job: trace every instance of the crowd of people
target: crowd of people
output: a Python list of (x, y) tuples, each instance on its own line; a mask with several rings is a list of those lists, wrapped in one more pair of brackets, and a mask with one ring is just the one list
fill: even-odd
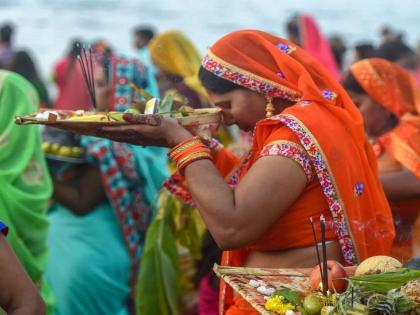
[[(152, 27), (138, 27), (133, 32), (134, 57), (124, 55), (103, 39), (85, 43), (75, 38), (70, 44), (66, 55), (56, 62), (51, 77), (59, 92), (52, 98), (28, 51), (16, 49), (13, 42), (13, 25), (0, 26), (0, 210), (0, 306), (9, 314), (103, 315), (110, 314), (176, 314), (217, 315), (259, 314), (244, 299), (223, 282), (219, 282), (212, 270), (214, 263), (239, 267), (311, 267), (317, 264), (310, 219), (318, 226), (320, 215), (327, 219), (326, 237), (328, 257), (350, 266), (373, 255), (389, 255), (405, 262), (420, 256), (420, 55), (404, 41), (404, 37), (388, 28), (381, 30), (381, 43), (361, 42), (350, 48), (340, 36), (325, 37), (312, 16), (299, 14), (291, 17), (286, 26), (287, 40), (260, 30), (238, 30), (221, 37), (203, 56), (184, 33), (174, 30), (157, 33)], [(212, 141), (204, 141), (168, 117), (125, 114), (124, 119), (138, 124), (100, 129), (96, 137), (79, 135), (48, 127), (15, 125), (13, 117), (37, 112), (41, 107), (56, 110), (92, 110), (94, 104), (86, 88), (79, 56), (87, 44), (93, 56), (96, 111), (123, 111), (133, 108), (141, 109), (144, 104), (132, 84), (156, 98), (171, 97), (178, 103), (195, 108), (219, 107), (222, 111), (223, 123)]]

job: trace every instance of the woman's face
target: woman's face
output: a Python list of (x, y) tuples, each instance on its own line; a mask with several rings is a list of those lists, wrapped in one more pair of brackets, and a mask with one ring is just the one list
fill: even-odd
[(265, 109), (267, 102), (266, 98), (262, 95), (247, 89), (236, 89), (229, 92), (221, 94), (215, 93), (208, 91), (208, 93), (210, 100), (214, 105), (222, 110), (223, 123), (226, 125), (230, 125), (237, 124), (241, 130), (251, 131), (259, 120), (265, 119)]
[(363, 117), (366, 131), (369, 137), (377, 137), (381, 136), (389, 130), (389, 122), (393, 114), (379, 104), (374, 101), (371, 97), (366, 94), (349, 91), (350, 96), (359, 109)]

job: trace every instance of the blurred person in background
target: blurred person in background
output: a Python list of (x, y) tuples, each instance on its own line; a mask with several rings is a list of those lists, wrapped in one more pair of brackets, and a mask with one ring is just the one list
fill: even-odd
[(201, 57), (197, 49), (194, 45), (183, 33), (176, 31), (166, 31), (154, 37), (149, 46), (151, 58), (156, 67), (156, 75), (161, 97), (171, 93), (177, 101), (195, 108), (207, 107), (208, 97), (198, 78), (198, 73), (201, 61)]
[(401, 40), (397, 39), (392, 39), (394, 40), (389, 40), (380, 45), (377, 50), (376, 55), (378, 58), (382, 58), (388, 60), (397, 64), (409, 71), (413, 74), (418, 86), (420, 86), (420, 61), (419, 57), (414, 50)]
[[(37, 286), (47, 306), (47, 314), (52, 314), (54, 301), (51, 291), (44, 279), (44, 273), (47, 262), (47, 240), (48, 226), (47, 207), (52, 191), (52, 185), (41, 145), (41, 137), (38, 126), (34, 125), (28, 126), (20, 126), (15, 124), (14, 119), (16, 115), (26, 115), (39, 111), (39, 105), (37, 93), (29, 81), (17, 74), (9, 71), (1, 70), (0, 75), (0, 207), (0, 218), (9, 228), (8, 241), (31, 279)], [(2, 272), (1, 278), (5, 277)]]
[(12, 60), (13, 56), (13, 49), (12, 44), (13, 34), (14, 30), (12, 25), (10, 24), (5, 24), (0, 27), (0, 69), (8, 69)]
[(344, 39), (341, 36), (337, 35), (332, 35), (334, 36), (330, 36), (328, 41), (333, 53), (338, 67), (340, 72), (343, 70), (344, 64), (345, 56), (347, 49)]
[(137, 56), (140, 60), (144, 64), (147, 66), (154, 65), (151, 63), (149, 51), (148, 47), (150, 42), (153, 38), (155, 36), (155, 32), (153, 28), (148, 26), (140, 26), (136, 28), (135, 27), (133, 34), (134, 36), (133, 41), (134, 47), (137, 51), (138, 52), (138, 56)]
[(397, 40), (402, 41), (403, 37), (401, 33), (398, 33), (393, 29), (389, 26), (385, 25), (381, 27), (381, 28), (379, 31), (382, 41), (382, 43), (385, 43), (389, 41), (393, 41)]
[(403, 68), (384, 59), (374, 58), (360, 61), (353, 64), (350, 71), (344, 79), (343, 84), (363, 115), (367, 133), (374, 145), (375, 152), (378, 158), (379, 171), (383, 187), (392, 208), (397, 232), (392, 252), (393, 256), (402, 261), (408, 261), (413, 255), (413, 245), (420, 246), (420, 230), (415, 231), (413, 225), (420, 212), (420, 170), (418, 162), (420, 158), (420, 94), (413, 76)]
[(133, 43), (137, 53), (136, 57), (146, 66), (147, 70), (147, 74), (149, 85), (149, 90), (152, 91), (151, 95), (159, 96), (158, 87), (156, 80), (155, 73), (155, 68), (150, 56), (149, 48), (149, 44), (155, 35), (155, 32), (153, 28), (148, 26), (138, 26), (134, 31), (134, 38)]
[[(57, 315), (89, 315), (128, 314), (132, 312), (132, 304), (131, 293), (133, 293), (144, 245), (144, 238), (148, 225), (154, 214), (157, 194), (166, 175), (166, 150), (159, 148), (144, 148), (97, 138), (83, 136), (80, 141), (80, 146), (85, 152), (82, 163), (68, 164), (66, 172), (54, 175), (54, 203), (50, 210), (51, 227), (48, 239), (50, 257), (47, 269), (47, 277), (56, 297)], [(144, 66), (137, 60), (127, 58), (112, 51), (104, 42), (94, 46), (97, 59), (95, 73), (97, 111), (123, 111), (129, 108), (136, 94), (130, 85), (130, 81), (147, 90), (148, 84)]]
[(306, 14), (298, 14), (289, 19), (286, 26), (289, 41), (291, 41), (302, 47), (330, 72), (335, 78), (339, 78), (339, 70), (332, 50), (327, 40), (321, 32), (314, 18)]
[(71, 43), (68, 51), (65, 56), (58, 61), (54, 67), (53, 74), (53, 79), (57, 86), (58, 90), (58, 96), (53, 105), (54, 109), (65, 110), (89, 110), (92, 106), (88, 91), (83, 77), (82, 70), (77, 57), (80, 53), (81, 48), (83, 44), (81, 40), (75, 38)]
[(47, 89), (38, 72), (33, 60), (30, 56), (28, 52), (22, 50), (14, 53), (10, 66), (9, 70), (10, 70), (19, 74), (32, 83), (36, 90), (38, 94), (40, 101), (40, 107), (51, 107), (51, 103), (49, 98)]
[(362, 44), (357, 44), (354, 48), (354, 53), (355, 53), (353, 62), (356, 62), (365, 59), (375, 57), (376, 53), (376, 51), (374, 45), (370, 43), (360, 43)]

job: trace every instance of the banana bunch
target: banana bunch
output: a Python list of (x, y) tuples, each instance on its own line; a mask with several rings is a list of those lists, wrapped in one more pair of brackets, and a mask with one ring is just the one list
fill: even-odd
[(84, 152), (83, 148), (79, 147), (62, 146), (56, 143), (43, 142), (42, 145), (43, 151), (47, 154), (57, 155), (65, 157), (70, 157), (77, 158), (81, 156)]

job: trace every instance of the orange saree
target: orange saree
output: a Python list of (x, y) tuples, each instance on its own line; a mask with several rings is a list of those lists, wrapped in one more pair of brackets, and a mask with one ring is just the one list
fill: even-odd
[[(235, 186), (259, 157), (281, 151), (283, 156), (289, 156), (302, 165), (308, 177), (308, 186), (292, 207), (256, 242), (243, 249), (223, 252), (222, 265), (242, 266), (248, 250), (254, 249), (277, 250), (313, 244), (312, 237), (304, 231), (310, 228), (308, 221), (313, 209), (317, 214), (324, 213), (330, 218), (330, 238), (338, 240), (346, 265), (353, 265), (369, 256), (389, 253), (394, 236), (393, 223), (390, 209), (378, 179), (375, 155), (364, 133), (362, 117), (343, 88), (326, 69), (302, 49), (285, 40), (260, 31), (246, 30), (231, 33), (221, 39), (211, 47), (202, 64), (205, 69), (220, 77), (269, 97), (286, 99), (296, 103), (278, 115), (258, 122), (254, 132), (254, 140), (250, 153), (230, 176), (230, 184)], [(234, 297), (231, 289), (222, 283), (220, 294), (220, 314), (230, 314), (253, 314), (240, 298)], [(224, 175), (233, 167), (225, 158), (221, 164), (222, 154), (214, 160)], [(291, 220), (301, 215), (305, 219), (297, 226), (292, 226), (283, 220), (287, 214)], [(300, 241), (288, 243), (281, 239), (295, 237), (296, 233), (303, 233)]]
[[(409, 72), (399, 66), (378, 57), (358, 62), (351, 66), (351, 70), (355, 78), (370, 97), (398, 117), (399, 123), (394, 129), (377, 139), (377, 153), (381, 172), (396, 171), (404, 167), (420, 179), (420, 94), (414, 78)], [(419, 240), (420, 236), (415, 234), (417, 230), (412, 227), (420, 211), (420, 199), (391, 202), (397, 227), (397, 236), (394, 242), (392, 253), (396, 258), (405, 261), (413, 256), (412, 247), (412, 235)]]

